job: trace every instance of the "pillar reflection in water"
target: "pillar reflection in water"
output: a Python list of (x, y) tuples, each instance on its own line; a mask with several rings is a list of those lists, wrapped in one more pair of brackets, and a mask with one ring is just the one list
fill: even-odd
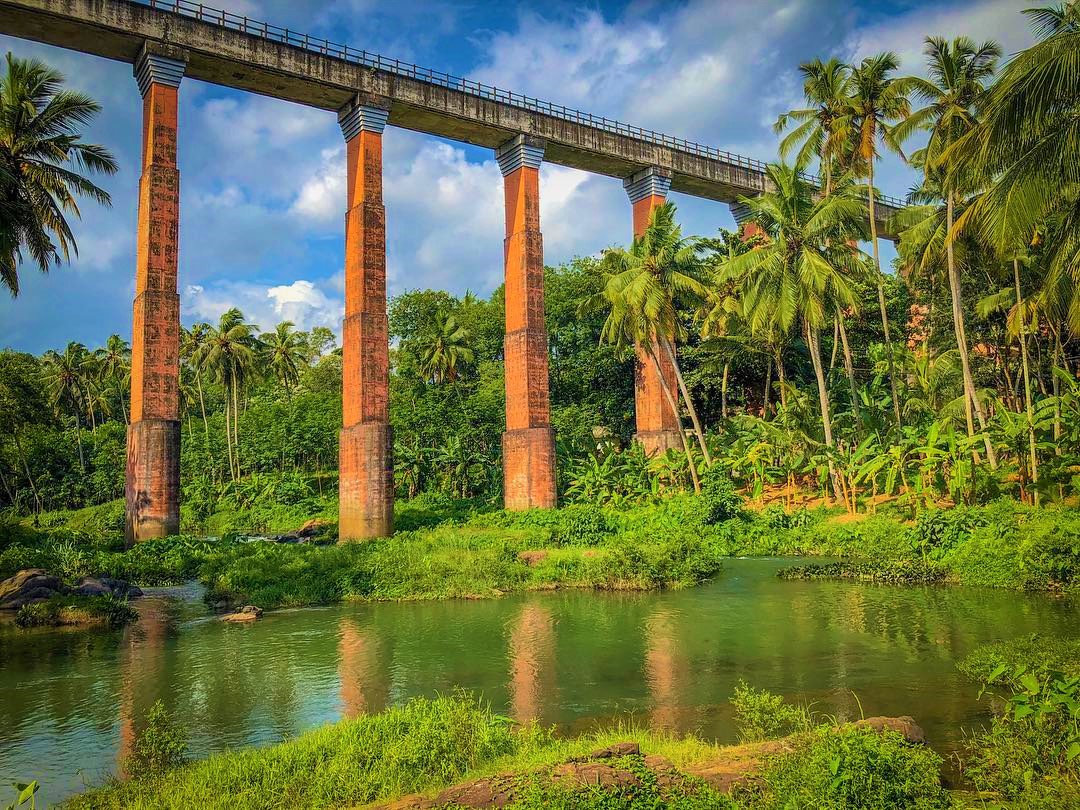
[(365, 631), (355, 618), (342, 617), (339, 625), (338, 662), (339, 686), (343, 717), (349, 718), (380, 711), (388, 705), (388, 681), (380, 674), (380, 642), (375, 634)]
[(119, 657), (120, 684), (119, 697), (119, 743), (116, 760), (117, 772), (126, 778), (125, 766), (143, 729), (146, 714), (161, 696), (161, 686), (169, 680), (162, 676), (166, 642), (172, 626), (171, 607), (166, 598), (146, 597), (133, 602), (140, 617), (123, 632)]
[(522, 722), (541, 719), (543, 706), (553, 698), (554, 685), (555, 634), (553, 617), (550, 608), (535, 602), (523, 605), (518, 617), (511, 628), (510, 639), (510, 676), (511, 712), (513, 717)]
[(680, 691), (685, 685), (681, 683), (685, 667), (678, 654), (678, 638), (674, 612), (661, 607), (654, 610), (646, 620), (644, 629), (646, 646), (644, 661), (644, 674), (651, 696), (652, 707), (649, 714), (649, 726), (655, 730), (675, 730), (679, 728)]

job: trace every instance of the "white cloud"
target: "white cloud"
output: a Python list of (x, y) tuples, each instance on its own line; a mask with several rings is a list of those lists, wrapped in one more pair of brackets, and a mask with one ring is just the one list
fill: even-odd
[[(216, 321), (227, 309), (238, 307), (250, 322), (257, 324), (262, 331), (272, 330), (280, 321), (291, 320), (299, 330), (308, 330), (316, 326), (326, 326), (339, 333), (344, 309), (343, 299), (333, 285), (301, 279), (286, 285), (267, 285), (251, 282), (215, 282), (204, 285), (192, 284), (185, 287), (182, 298), (182, 310), (185, 321)], [(323, 287), (331, 286), (330, 295)]]

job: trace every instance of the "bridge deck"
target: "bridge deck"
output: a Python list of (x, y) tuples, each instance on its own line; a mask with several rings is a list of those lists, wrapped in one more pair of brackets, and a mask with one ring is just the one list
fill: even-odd
[[(185, 50), (189, 59), (186, 75), (196, 79), (336, 112), (358, 92), (383, 96), (391, 101), (390, 124), (494, 149), (520, 132), (546, 139), (545, 161), (622, 179), (650, 165), (668, 169), (672, 175), (672, 190), (727, 203), (764, 190), (766, 179), (762, 162), (401, 62), (181, 0), (0, 0), (0, 32), (132, 64), (146, 41)], [(879, 227), (882, 236), (890, 239), (885, 220), (903, 203), (887, 197), (880, 206)]]

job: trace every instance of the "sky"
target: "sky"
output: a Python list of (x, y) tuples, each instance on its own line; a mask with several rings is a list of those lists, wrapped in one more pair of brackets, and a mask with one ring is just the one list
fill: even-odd
[[(798, 64), (816, 57), (854, 61), (886, 49), (898, 52), (904, 72), (921, 73), (923, 38), (929, 34), (998, 40), (1009, 55), (1031, 44), (1021, 10), (1030, 0), (891, 0), (883, 3), (846, 0), (640, 0), (584, 3), (446, 2), (439, 0), (217, 0), (216, 5), (238, 14), (763, 160), (774, 160), (778, 143), (771, 126), (780, 113), (803, 105)], [(185, 78), (180, 92), (179, 161), (181, 175), (180, 286), (182, 322), (213, 321), (233, 305), (264, 330), (287, 318), (304, 330), (323, 324), (339, 332), (343, 308), (344, 143), (334, 114)], [(122, 168), (101, 182), (114, 200), (108, 209), (86, 202), (81, 221), (73, 223), (80, 254), (48, 275), (23, 266), (17, 299), (0, 292), (0, 346), (37, 353), (76, 340), (94, 348), (115, 332), (131, 340), (141, 103), (130, 65), (0, 35), (0, 47), (18, 56), (40, 58), (62, 71), (71, 87), (87, 92), (104, 106), (85, 138), (112, 149)], [(487, 295), (502, 281), (502, 179), (491, 151), (388, 126), (383, 141), (389, 295), (425, 287)], [(547, 264), (556, 264), (629, 241), (630, 207), (619, 180), (544, 163), (541, 172), (541, 219)], [(705, 235), (735, 226), (726, 205), (672, 193), (685, 234)], [(903, 196), (916, 178), (898, 158), (885, 159), (877, 185), (887, 194)], [(882, 242), (883, 262), (895, 255), (890, 243)]]

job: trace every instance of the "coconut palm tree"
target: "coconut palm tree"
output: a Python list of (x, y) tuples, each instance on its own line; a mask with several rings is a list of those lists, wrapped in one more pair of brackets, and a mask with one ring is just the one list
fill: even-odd
[(83, 344), (70, 341), (62, 354), (50, 349), (43, 356), (46, 387), (52, 404), (61, 419), (66, 411), (72, 415), (79, 453), (81, 467), (85, 471), (85, 463), (81, 440), (80, 415), (89, 399), (86, 395), (85, 380), (87, 349)]
[(819, 59), (800, 65), (799, 69), (804, 78), (804, 95), (809, 107), (792, 110), (780, 116), (774, 125), (774, 131), (779, 135), (792, 126), (795, 126), (781, 141), (779, 149), (782, 159), (797, 150), (796, 165), (809, 165), (813, 159), (818, 159), (824, 179), (824, 195), (830, 195), (833, 168), (842, 146), (837, 125), (845, 114), (849, 100), (850, 66), (833, 58), (824, 63)]
[[(245, 323), (243, 313), (235, 306), (221, 315), (217, 327), (211, 327), (207, 335), (204, 362), (208, 371), (215, 376), (225, 389), (225, 410), (227, 450), (229, 455), (230, 471), (234, 480), (240, 476), (240, 465), (238, 447), (239, 393), (249, 380), (254, 369), (256, 357), (256, 329), (253, 325)], [(232, 428), (230, 436), (230, 417)]]
[(902, 144), (895, 127), (912, 113), (908, 95), (910, 88), (909, 79), (894, 76), (899, 67), (898, 57), (892, 51), (865, 58), (852, 72), (849, 85), (851, 93), (845, 113), (835, 124), (841, 137), (849, 142), (853, 158), (867, 170), (867, 206), (880, 312), (887, 352), (890, 358), (890, 385), (897, 425), (901, 423), (900, 403), (892, 361), (893, 349), (885, 297), (877, 233), (875, 202), (877, 191), (874, 185), (875, 164), (879, 156), (879, 144), (903, 158)]
[[(653, 210), (648, 227), (633, 243), (629, 250), (614, 248), (604, 252), (602, 267), (606, 280), (603, 290), (585, 303), (585, 309), (606, 309), (608, 313), (600, 339), (623, 349), (640, 344), (653, 362), (666, 399), (676, 416), (680, 413), (676, 394), (671, 391), (660, 365), (660, 356), (664, 355), (674, 369), (678, 387), (691, 418), (696, 436), (707, 466), (712, 462), (697, 412), (689, 393), (678, 361), (677, 344), (686, 337), (686, 330), (679, 317), (680, 308), (695, 309), (709, 296), (705, 282), (708, 270), (698, 240), (683, 237), (680, 227), (674, 223), (675, 206), (668, 201)], [(691, 473), (697, 478), (692, 461)]]
[(1039, 42), (1012, 58), (981, 101), (979, 124), (949, 148), (946, 158), (955, 157), (956, 172), (980, 174), (990, 184), (986, 193), (956, 225), (962, 227), (965, 219), (972, 219), (997, 249), (1007, 255), (1038, 229), (1045, 231), (1043, 250), (1047, 264), (1047, 285), (1055, 289), (1065, 289), (1063, 317), (1074, 334), (1080, 334), (1080, 165), (1075, 157), (1080, 149), (1080, 129), (1076, 125), (1076, 111), (1080, 103), (1080, 62), (1075, 58), (1080, 49), (1080, 4), (1070, 2), (1057, 6), (1025, 10)]
[(275, 330), (262, 337), (261, 342), (267, 368), (284, 387), (288, 396), (299, 379), (299, 368), (305, 361), (305, 354), (308, 348), (306, 336), (295, 331), (294, 323), (290, 321), (283, 321), (276, 326)]
[(200, 322), (192, 325), (191, 329), (181, 328), (180, 354), (183, 361), (193, 372), (204, 428), (207, 451), (210, 442), (208, 421), (202, 384), (202, 378), (206, 365), (206, 354), (208, 350), (208, 340), (211, 328), (207, 323)]
[(118, 335), (114, 334), (109, 336), (104, 347), (97, 349), (94, 353), (102, 379), (115, 386), (118, 395), (124, 422), (128, 422), (124, 393), (130, 379), (130, 371), (131, 353), (129, 344)]
[(44, 273), (78, 250), (66, 215), (80, 216), (77, 197), (85, 197), (104, 205), (110, 205), (110, 195), (78, 172), (109, 174), (117, 172), (117, 164), (110, 152), (100, 145), (82, 143), (79, 129), (90, 123), (100, 110), (100, 105), (82, 93), (61, 89), (65, 78), (57, 71), (36, 60), (18, 59), (8, 52), (4, 74), (0, 79), (0, 281), (14, 297), (19, 291), (18, 269), (24, 254)]
[[(914, 112), (895, 129), (900, 140), (918, 129), (929, 132), (928, 144), (917, 158), (928, 176), (938, 180), (945, 200), (945, 226), (949, 235), (944, 246), (955, 333), (963, 371), (965, 394), (970, 402), (966, 405), (968, 434), (973, 435), (972, 410), (978, 419), (980, 430), (985, 432), (986, 417), (976, 395), (966, 337), (965, 315), (962, 304), (960, 271), (955, 258), (954, 241), (955, 208), (958, 194), (970, 191), (977, 178), (957, 172), (955, 154), (948, 149), (975, 127), (977, 109), (995, 72), (1002, 48), (990, 40), (979, 45), (967, 37), (957, 37), (951, 42), (939, 37), (927, 37), (924, 52), (927, 58), (928, 78), (912, 77), (907, 80), (915, 97), (927, 105)], [(987, 456), (992, 468), (997, 466), (993, 443), (986, 439)]]
[(420, 359), (419, 369), (421, 374), (430, 379), (436, 384), (456, 381), (460, 367), (470, 364), (474, 361), (474, 352), (470, 343), (470, 332), (459, 324), (453, 314), (447, 314), (434, 332), (417, 339), (416, 351)]
[[(817, 199), (816, 188), (802, 177), (799, 167), (775, 163), (766, 168), (773, 191), (740, 201), (750, 208), (750, 217), (766, 237), (764, 246), (725, 262), (718, 271), (721, 281), (735, 283), (743, 314), (752, 331), (788, 334), (801, 324), (815, 373), (825, 443), (830, 449), (835, 447), (828, 392), (821, 355), (820, 334), (822, 327), (831, 326), (838, 309), (858, 310), (856, 282), (866, 271), (862, 253), (850, 243), (864, 237), (864, 210), (849, 176), (838, 179), (833, 195)], [(834, 477), (834, 491), (840, 496), (840, 488)]]

